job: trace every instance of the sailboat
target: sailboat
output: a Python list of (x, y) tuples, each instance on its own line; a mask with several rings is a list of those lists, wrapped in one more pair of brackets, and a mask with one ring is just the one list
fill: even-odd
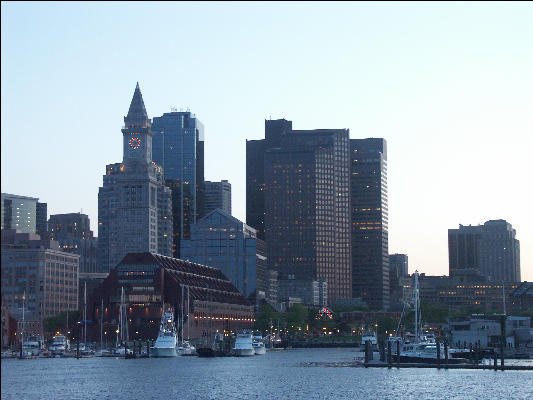
[(188, 336), (187, 340), (184, 340), (184, 287), (182, 284), (181, 312), (181, 334), (182, 338), (178, 345), (177, 350), (178, 355), (194, 355), (196, 352), (196, 348), (189, 343), (190, 325), (189, 309), (190, 301), (190, 289), (187, 285), (187, 326)]
[(116, 332), (116, 343), (115, 354), (120, 355), (125, 355), (133, 353), (131, 349), (126, 349), (127, 342), (129, 339), (128, 329), (127, 312), (125, 301), (124, 293), (124, 289), (122, 286), (121, 291), (121, 299), (119, 311), (118, 324)]

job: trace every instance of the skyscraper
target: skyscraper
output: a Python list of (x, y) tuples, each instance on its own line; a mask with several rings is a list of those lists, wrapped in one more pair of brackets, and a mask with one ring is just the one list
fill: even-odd
[(191, 239), (182, 241), (182, 259), (190, 261), (219, 269), (245, 297), (250, 296), (259, 286), (266, 287), (265, 256), (261, 240), (256, 238), (255, 230), (229, 214), (220, 209), (215, 209), (191, 226)]
[(349, 194), (349, 131), (344, 129), (292, 130), (292, 122), (284, 120), (265, 121), (265, 141), (247, 141), (247, 218), (266, 236), (268, 267), (279, 272), (279, 280), (290, 279), (313, 281), (326, 280), (328, 289), (328, 301), (333, 302), (339, 298), (351, 297)]
[(202, 213), (204, 192), (204, 128), (200, 121), (190, 112), (173, 112), (153, 118), (152, 129), (154, 133), (153, 142), (153, 160), (163, 167), (165, 183), (171, 190), (172, 194), (173, 234), (173, 257), (180, 257), (180, 240), (190, 238), (190, 225), (195, 223)]
[(128, 113), (124, 118), (125, 126), (123, 130), (123, 162), (107, 165), (102, 186), (99, 191), (98, 245), (99, 272), (107, 272), (118, 264), (126, 254), (136, 252), (152, 252), (168, 256), (172, 255), (171, 238), (172, 231), (171, 192), (164, 184), (162, 168), (152, 160), (152, 137), (151, 122), (147, 115), (141, 92), (137, 83)]
[(97, 263), (97, 239), (93, 236), (93, 232), (90, 228), (90, 220), (88, 215), (79, 213), (70, 213), (66, 214), (59, 214), (51, 215), (49, 221), (49, 233), (50, 239), (57, 241), (61, 250), (70, 253), (80, 255), (79, 270), (80, 273), (93, 273), (98, 272)]
[(451, 277), (467, 274), (482, 275), (490, 282), (499, 282), (503, 281), (516, 282), (521, 281), (520, 260), (520, 249), (519, 242), (516, 238), (516, 232), (512, 225), (504, 220), (489, 220), (482, 225), (474, 226), (467, 226), (459, 225), (459, 229), (448, 229), (449, 260), (449, 272)]
[(218, 208), (231, 215), (231, 184), (227, 180), (223, 180), (218, 182), (205, 181), (204, 207), (202, 215), (206, 215), (217, 208)]
[(352, 260), (353, 297), (360, 297), (368, 304), (371, 309), (387, 310), (389, 305), (389, 267), (388, 244), (388, 208), (387, 185), (387, 151), (385, 139), (378, 138), (350, 139), (351, 156), (350, 179), (351, 190)]
[(266, 149), (279, 147), (281, 142), (281, 138), (292, 130), (292, 122), (284, 119), (278, 120), (265, 120), (265, 139), (246, 141), (246, 223), (256, 229), (258, 239), (265, 240), (264, 218), (265, 218), (265, 196), (264, 157)]

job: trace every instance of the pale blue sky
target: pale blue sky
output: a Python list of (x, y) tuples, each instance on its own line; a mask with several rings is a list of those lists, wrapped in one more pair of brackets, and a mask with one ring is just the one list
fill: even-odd
[(122, 161), (121, 130), (137, 80), (141, 88), (149, 116), (158, 116), (174, 107), (191, 109), (205, 126), (205, 175), (207, 180), (227, 179), (232, 183), (234, 216), (245, 221), (245, 140), (264, 138), (264, 119), (284, 117), (293, 121), (294, 129), (349, 128), (351, 138), (384, 137), (388, 143), (389, 168), (390, 252), (408, 253), (411, 272), (416, 268), (429, 274), (448, 274), (447, 229), (503, 218), (513, 225), (521, 242), (522, 279), (533, 280), (533, 232), (531, 147), (533, 140), (533, 2), (503, 3), (50, 3), (1, 3), (1, 191), (32, 196), (48, 203), (49, 214), (80, 211), (89, 214), (96, 235), (98, 189), (107, 164)]

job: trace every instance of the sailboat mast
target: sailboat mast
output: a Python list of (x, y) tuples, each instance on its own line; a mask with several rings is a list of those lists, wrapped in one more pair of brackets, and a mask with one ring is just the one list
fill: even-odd
[(87, 298), (86, 285), (86, 281), (84, 284), (84, 312), (83, 316), (84, 322), (84, 344), (86, 347), (86, 337), (87, 329), (86, 331), (87, 321), (86, 315), (87, 307)]
[(100, 328), (100, 349), (102, 352), (103, 346), (103, 312), (104, 314), (103, 305), (103, 297), (101, 300), (101, 307)]
[(503, 305), (503, 313), (505, 317), (506, 315), (506, 305), (505, 290), (505, 286), (503, 283), (502, 288)]
[(418, 327), (419, 321), (418, 322), (419, 302), (419, 298), (418, 277), (418, 271), (415, 271), (415, 277), (414, 275), (415, 285), (414, 293), (415, 299), (414, 303), (415, 313), (415, 341), (418, 342), (419, 335), (418, 331)]
[(24, 313), (25, 303), (25, 292), (24, 290), (22, 301), (23, 299), (22, 314), (22, 320), (21, 339), (21, 358), (23, 355), (24, 335), (25, 317)]
[(190, 314), (189, 316), (190, 310), (190, 286), (187, 286), (187, 291), (188, 295), (187, 300), (187, 319), (188, 317), (187, 333), (188, 333), (187, 337), (188, 341), (190, 337)]
[(181, 285), (181, 324), (180, 322), (181, 328), (181, 340), (183, 343), (184, 337), (184, 287), (185, 286)]

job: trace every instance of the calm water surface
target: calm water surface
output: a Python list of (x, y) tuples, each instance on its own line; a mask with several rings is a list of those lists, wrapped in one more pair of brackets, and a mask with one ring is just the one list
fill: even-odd
[(356, 358), (360, 359), (364, 355), (351, 349), (289, 349), (291, 350), (269, 352), (265, 355), (246, 358), (218, 358), (178, 357), (170, 359), (139, 359), (129, 360), (110, 358), (60, 359), (42, 359), (28, 360), (4, 359), (1, 363), (1, 399), (261, 399), (517, 399), (533, 399), (533, 371), (438, 370), (434, 369), (417, 369), (355, 368), (346, 366)]

